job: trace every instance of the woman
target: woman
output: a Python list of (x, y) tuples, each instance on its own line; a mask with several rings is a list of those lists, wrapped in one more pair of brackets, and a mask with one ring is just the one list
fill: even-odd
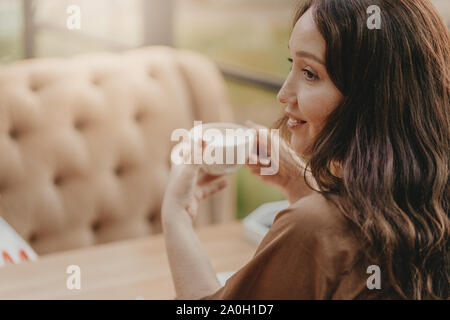
[[(224, 187), (223, 181), (200, 175), (197, 166), (182, 165), (174, 168), (163, 202), (162, 215), (169, 260), (178, 298), (235, 299), (431, 299), (449, 299), (449, 184), (448, 179), (450, 140), (449, 124), (450, 120), (450, 47), (449, 32), (429, 0), (308, 0), (302, 2), (297, 13), (289, 44), (293, 64), (292, 69), (277, 97), (286, 107), (286, 115), (279, 123), (288, 146), (307, 161), (314, 183), (308, 180), (307, 170), (300, 170), (282, 142), (280, 146), (280, 169), (277, 175), (263, 178), (282, 187), (292, 206), (277, 215), (273, 225), (249, 263), (239, 270), (221, 288), (192, 226), (198, 201)], [(381, 15), (380, 28), (369, 29), (367, 7), (377, 4)], [(260, 165), (248, 166), (256, 173)], [(378, 269), (379, 279), (372, 278)]]

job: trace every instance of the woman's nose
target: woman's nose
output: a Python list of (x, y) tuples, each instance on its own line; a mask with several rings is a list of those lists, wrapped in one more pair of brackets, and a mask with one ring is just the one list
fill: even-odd
[(286, 84), (286, 82), (282, 87), (278, 93), (277, 98), (282, 104), (295, 104), (297, 98), (295, 92), (291, 92)]
[(286, 104), (286, 97), (285, 97), (283, 92), (283, 88), (282, 87), (279, 91), (277, 96), (277, 100), (283, 104)]

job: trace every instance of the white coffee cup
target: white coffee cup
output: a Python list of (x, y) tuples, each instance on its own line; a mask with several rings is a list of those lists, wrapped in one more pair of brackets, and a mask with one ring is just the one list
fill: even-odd
[(204, 123), (193, 127), (190, 131), (190, 138), (193, 145), (197, 139), (201, 138), (207, 143), (204, 148), (201, 168), (209, 174), (214, 175), (232, 174), (247, 161), (253, 147), (254, 139), (254, 130), (248, 128), (244, 126), (228, 122), (214, 122), (212, 123)]

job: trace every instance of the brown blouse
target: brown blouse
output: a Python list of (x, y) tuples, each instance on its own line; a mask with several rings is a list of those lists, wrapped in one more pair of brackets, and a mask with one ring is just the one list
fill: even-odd
[(301, 199), (287, 209), (278, 213), (271, 228), (260, 244), (251, 260), (227, 280), (226, 284), (216, 292), (200, 299), (235, 299), (239, 300), (276, 299), (379, 299), (394, 298), (386, 284), (381, 274), (381, 289), (369, 289), (366, 282), (373, 272), (367, 273), (367, 269), (371, 264), (362, 262), (360, 245), (354, 230), (350, 226), (338, 209), (321, 195), (318, 194)]

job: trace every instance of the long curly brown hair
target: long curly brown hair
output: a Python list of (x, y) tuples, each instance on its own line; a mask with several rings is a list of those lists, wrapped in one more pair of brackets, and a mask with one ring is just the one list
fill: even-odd
[[(300, 3), (293, 24), (312, 6), (315, 23), (326, 42), (326, 67), (331, 79), (344, 96), (343, 102), (330, 114), (323, 129), (318, 135), (308, 159), (308, 166), (316, 180), (320, 193), (337, 205), (349, 221), (361, 231), (366, 257), (378, 259), (388, 276), (391, 286), (400, 297), (407, 299), (448, 299), (450, 278), (449, 232), (450, 228), (449, 216), (450, 88), (450, 40), (449, 31), (429, 0), (305, 0)], [(381, 10), (381, 29), (369, 29), (367, 7), (377, 5)], [(283, 137), (289, 141), (289, 134), (285, 127), (285, 116), (274, 126), (281, 129)], [(341, 170), (339, 177), (333, 173), (332, 166), (337, 162)]]

